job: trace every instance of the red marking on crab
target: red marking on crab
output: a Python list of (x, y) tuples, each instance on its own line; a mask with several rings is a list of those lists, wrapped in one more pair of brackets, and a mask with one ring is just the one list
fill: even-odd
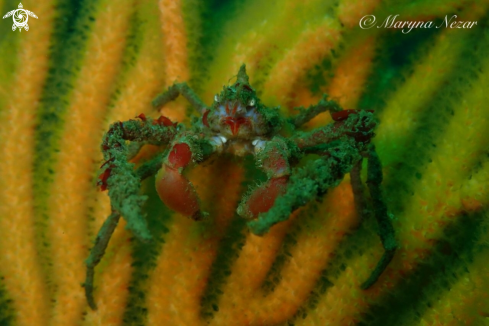
[(109, 163), (113, 162), (115, 158), (113, 157), (103, 163), (100, 167), (101, 168)]
[(372, 131), (371, 133), (365, 132), (355, 132), (357, 133), (350, 132), (346, 132), (347, 135), (351, 136), (358, 142), (369, 143), (371, 139), (375, 134)]
[(107, 180), (110, 176), (111, 172), (111, 170), (112, 169), (108, 168), (99, 176), (99, 180), (100, 180), (98, 183), (100, 186), (101, 191), (103, 191), (107, 190)]
[(252, 195), (248, 198), (247, 203), (248, 208), (253, 218), (257, 218), (260, 213), (264, 213), (268, 211), (274, 204), (277, 197), (285, 193), (288, 179), (288, 176), (284, 176), (280, 177), (271, 179), (266, 183), (253, 191)]
[(209, 127), (208, 120), (208, 118), (207, 117), (210, 111), (209, 110), (205, 110), (205, 111), (202, 118), (203, 124), (207, 127)]
[[(102, 145), (102, 149), (105, 151), (109, 150), (111, 148), (105, 141)], [(112, 145), (112, 148), (119, 148), (121, 145), (122, 144), (116, 143)]]
[(118, 123), (120, 129), (122, 133), (122, 137), (124, 138), (126, 137), (125, 134), (124, 126), (122, 122), (120, 120)]
[(243, 117), (236, 118), (230, 117), (226, 117), (224, 120), (225, 123), (230, 126), (231, 131), (233, 135), (234, 135), (238, 134), (240, 126), (244, 124), (247, 125), (250, 123), (248, 119)]
[(142, 113), (137, 116), (135, 117), (138, 118), (139, 118), (143, 121), (147, 121), (147, 118), (144, 113)]
[(177, 123), (173, 123), (170, 119), (164, 116), (160, 116), (159, 118), (153, 121), (153, 124), (157, 125), (170, 126), (176, 126)]
[[(115, 165), (111, 164), (100, 174), (98, 184), (100, 185), (101, 191), (105, 191), (107, 188), (107, 179), (110, 177), (112, 169), (113, 167), (114, 169)], [(110, 163), (114, 161), (114, 158), (111, 158), (102, 164), (100, 167), (101, 168)]]
[(350, 114), (357, 114), (357, 111), (355, 110), (343, 110), (341, 111), (332, 113), (331, 115), (334, 121), (342, 121), (347, 119)]
[[(358, 114), (359, 111), (357, 110), (343, 110), (341, 111), (332, 113), (331, 115), (334, 121), (341, 121), (345, 120), (352, 114)], [(367, 110), (365, 111), (373, 113), (375, 111), (371, 110)]]
[[(152, 124), (155, 125), (172, 126), (176, 126), (177, 124), (178, 123), (173, 123), (170, 119), (164, 116), (160, 116), (159, 118), (152, 121)], [(145, 122), (147, 121), (147, 118), (144, 113), (142, 113), (137, 116), (135, 117), (140, 119)]]
[(198, 217), (200, 209), (199, 207), (197, 195), (191, 183), (179, 173), (177, 169), (165, 165), (162, 170), (162, 176), (156, 180), (156, 189), (161, 200), (171, 209), (177, 212), (190, 217)]
[(168, 160), (170, 164), (171, 167), (177, 169), (185, 166), (190, 162), (192, 155), (189, 145), (185, 143), (179, 143), (174, 145), (169, 155)]
[(232, 112), (229, 107), (229, 103), (227, 102), (226, 101), (226, 105), (225, 109), (227, 114), (230, 115), (235, 115), (238, 107), (238, 103), (236, 102), (233, 103), (233, 105)]

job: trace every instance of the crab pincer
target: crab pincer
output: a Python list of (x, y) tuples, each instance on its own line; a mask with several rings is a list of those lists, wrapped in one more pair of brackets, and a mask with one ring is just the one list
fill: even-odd
[(183, 176), (181, 172), (191, 161), (192, 153), (189, 145), (183, 142), (175, 144), (169, 154), (165, 163), (156, 178), (156, 190), (161, 200), (171, 209), (183, 215), (191, 217), (198, 221), (201, 217), (200, 209), (196, 192), (193, 186), (188, 179)]

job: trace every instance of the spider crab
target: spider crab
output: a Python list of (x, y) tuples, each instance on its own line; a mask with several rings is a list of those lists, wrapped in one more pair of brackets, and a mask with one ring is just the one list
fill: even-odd
[[(351, 173), (351, 182), (357, 208), (362, 213), (369, 212), (377, 219), (381, 241), (385, 250), (383, 256), (370, 276), (361, 286), (366, 289), (373, 285), (390, 262), (397, 246), (392, 225), (382, 198), (382, 165), (371, 142), (377, 122), (371, 110), (343, 110), (335, 101), (327, 100), (326, 94), (317, 104), (305, 109), (299, 107), (299, 114), (290, 118), (283, 117), (278, 108), (268, 108), (262, 104), (250, 84), (243, 64), (238, 73), (236, 82), (230, 86), (224, 86), (220, 94), (216, 95), (211, 106), (206, 106), (186, 83), (176, 83), (154, 99), (153, 106), (158, 108), (182, 95), (202, 116), (189, 129), (162, 116), (154, 120), (142, 114), (136, 119), (112, 124), (105, 135), (101, 146), (106, 162), (102, 165), (99, 184), (103, 190), (107, 189), (111, 200), (112, 211), (99, 232), (87, 262), (87, 277), (84, 285), (88, 303), (92, 309), (96, 309), (93, 294), (94, 269), (101, 259), (121, 215), (127, 220), (127, 226), (140, 241), (148, 241), (152, 238), (140, 208), (146, 198), (139, 194), (141, 180), (156, 174), (156, 189), (163, 203), (173, 210), (197, 221), (206, 216), (201, 210), (198, 197), (192, 184), (181, 172), (215, 154), (230, 153), (238, 156), (253, 155), (259, 168), (266, 173), (268, 180), (245, 195), (237, 209), (237, 213), (248, 221), (249, 230), (256, 235), (263, 235), (275, 224), (288, 219), (293, 211), (326, 193), (328, 189), (338, 185), (346, 173)], [(143, 144), (166, 146), (167, 150), (137, 169), (128, 161), (136, 155)], [(308, 132), (299, 131), (300, 127), (320, 113), (328, 110), (335, 122)], [(367, 209), (360, 173), (363, 159), (368, 159), (367, 184), (373, 204)], [(294, 164), (303, 156), (308, 154), (317, 154), (319, 158), (308, 161), (302, 168), (294, 168)]]

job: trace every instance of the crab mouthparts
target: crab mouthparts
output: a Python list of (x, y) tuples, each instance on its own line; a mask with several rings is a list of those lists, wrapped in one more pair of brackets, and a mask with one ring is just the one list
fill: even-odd
[(233, 135), (233, 136), (239, 133), (239, 127), (244, 124), (249, 124), (249, 120), (243, 117), (236, 118), (230, 117), (226, 117), (224, 120), (225, 123), (230, 126), (231, 131)]

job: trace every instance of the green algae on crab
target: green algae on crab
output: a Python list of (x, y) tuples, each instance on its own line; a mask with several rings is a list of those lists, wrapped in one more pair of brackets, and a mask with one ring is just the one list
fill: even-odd
[[(348, 218), (346, 211), (332, 213), (319, 201), (299, 213), (286, 227), (273, 227), (273, 236), (259, 241), (248, 235), (243, 222), (229, 214), (229, 228), (219, 219), (225, 235), (211, 242), (186, 240), (184, 230), (191, 227), (160, 205), (154, 190), (143, 190), (150, 202), (144, 207), (155, 242), (150, 244), (126, 240), (124, 231), (116, 229), (115, 241), (97, 277), (96, 292), (101, 301), (97, 313), (87, 311), (79, 276), (70, 279), (69, 300), (52, 301), (58, 281), (83, 267), (83, 260), (54, 268), (51, 251), (68, 250), (75, 258), (78, 246), (85, 257), (94, 232), (109, 213), (104, 198), (94, 191), (101, 157), (90, 156), (89, 178), (92, 188), (85, 191), (79, 207), (70, 196), (64, 200), (71, 209), (85, 208), (87, 212), (75, 216), (88, 226), (75, 231), (82, 235), (56, 248), (44, 225), (52, 219), (51, 192), (46, 188), (60, 172), (56, 167), (81, 161), (84, 156), (65, 154), (87, 143), (79, 136), (66, 146), (57, 145), (67, 123), (72, 93), (83, 91), (83, 96), (93, 96), (76, 82), (81, 70), (94, 58), (96, 51), (86, 52), (89, 39), (105, 32), (94, 28), (90, 17), (98, 18), (100, 1), (59, 2), (49, 8), (56, 16), (49, 40), (45, 44), (51, 68), (41, 81), (26, 77), (21, 84), (11, 84), (23, 69), (27, 69), (32, 60), (19, 61), (29, 44), (43, 54), (43, 45), (23, 39), (45, 26), (47, 15), (28, 7), (40, 17), (28, 32), (11, 34), (11, 22), (2, 21), (5, 33), (0, 33), (0, 64), (1, 114), (0, 129), (4, 140), (2, 165), (0, 181), (13, 183), (0, 189), (0, 207), (19, 207), (2, 215), (2, 262), (0, 270), (2, 306), (0, 324), (17, 325), (38, 310), (47, 316), (32, 320), (29, 325), (48, 325), (60, 320), (59, 311), (75, 311), (74, 323), (89, 325), (172, 324), (245, 324), (251, 320), (264, 324), (339, 325), (348, 323), (381, 325), (484, 324), (488, 314), (487, 250), (487, 115), (483, 103), (487, 102), (487, 5), (486, 1), (355, 2), (351, 1), (269, 2), (239, 0), (221, 4), (214, 1), (178, 1), (170, 8), (152, 2), (118, 5), (149, 9), (137, 21), (147, 25), (136, 33), (143, 45), (136, 50), (123, 47), (130, 68), (111, 82), (105, 98), (124, 99), (102, 115), (109, 121), (127, 120), (143, 112), (129, 99), (142, 97), (148, 107), (153, 96), (167, 87), (151, 73), (180, 82), (185, 80), (152, 67), (166, 65), (171, 54), (160, 45), (170, 39), (189, 54), (177, 64), (188, 69), (189, 84), (208, 103), (242, 62), (246, 62), (258, 93), (283, 99), (280, 109), (316, 103), (321, 93), (339, 89), (338, 101), (350, 100), (360, 88), (358, 104), (350, 108), (373, 109), (380, 122), (374, 141), (384, 167), (386, 203), (396, 218), (393, 222), (402, 249), (374, 289), (364, 292), (358, 288), (381, 254), (375, 223), (368, 219), (357, 229), (341, 229), (336, 223)], [(357, 27), (358, 19), (367, 14), (386, 15), (395, 12), (412, 19), (440, 19), (454, 12), (462, 19), (479, 21), (471, 30), (452, 31), (441, 29), (414, 30), (407, 34), (381, 29), (366, 32)], [(302, 36), (324, 25), (325, 14), (339, 26), (338, 41), (330, 50), (313, 51), (317, 44), (295, 49)], [(211, 189), (220, 211), (230, 214), (222, 197), (231, 196), (232, 181), (227, 184), (219, 177), (225, 166), (207, 171), (222, 190)], [(291, 86), (274, 92), (264, 87), (278, 67), (302, 67), (282, 81)], [(357, 61), (344, 62), (369, 33), (374, 55), (358, 54), (367, 71), (363, 78)], [(32, 108), (39, 122), (33, 141), (27, 139), (33, 126), (22, 124), (20, 113)], [(334, 191), (321, 199), (333, 209), (349, 198), (342, 183), (335, 189), (344, 197), (334, 197)], [(36, 156), (33, 175), (21, 168), (20, 146)], [(77, 189), (77, 182), (88, 177), (73, 170), (61, 176), (63, 187)], [(42, 94), (26, 107), (11, 106), (13, 100), (34, 94), (30, 86), (42, 88)], [(250, 162), (244, 162), (246, 186), (263, 177)], [(125, 102), (136, 108), (129, 116), (113, 119)], [(131, 42), (132, 26), (117, 33), (119, 41)], [(25, 255), (24, 244), (34, 245), (39, 257), (32, 259)], [(161, 33), (163, 23), (172, 26), (183, 38)], [(121, 8), (114, 8), (105, 27), (114, 27)], [(68, 231), (70, 214), (54, 226), (61, 232)], [(18, 2), (0, 1), (4, 13), (17, 7)], [(124, 66), (114, 55), (106, 66), (111, 68)], [(10, 273), (8, 267), (27, 265), (20, 273)], [(114, 45), (99, 39), (102, 53)], [(239, 185), (242, 181), (231, 171), (225, 175)], [(48, 290), (40, 292), (35, 280), (40, 278)], [(334, 245), (312, 239), (336, 238)], [(304, 54), (288, 61), (283, 60), (290, 53)], [(23, 217), (26, 204), (37, 208)], [(339, 86), (339, 75), (353, 77)], [(41, 307), (29, 311), (29, 300)], [(175, 18), (183, 18), (186, 26), (182, 29)], [(24, 231), (24, 226), (33, 227), (34, 235)], [(94, 85), (102, 77), (86, 78)], [(100, 134), (108, 128), (101, 125), (96, 128)], [(99, 148), (99, 139), (88, 146)]]

